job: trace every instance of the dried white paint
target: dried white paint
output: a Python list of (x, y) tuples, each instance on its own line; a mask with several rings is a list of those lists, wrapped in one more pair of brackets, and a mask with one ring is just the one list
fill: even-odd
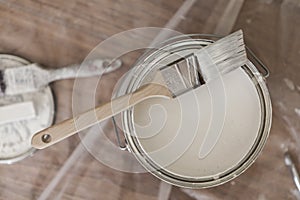
[(26, 152), (30, 151), (31, 147), (31, 138), (32, 134), (38, 131), (46, 128), (50, 126), (52, 122), (54, 109), (53, 108), (53, 101), (50, 92), (49, 88), (33, 93), (29, 93), (20, 95), (12, 96), (7, 96), (0, 99), (0, 105), (4, 106), (10, 104), (15, 104), (28, 101), (32, 102), (34, 106), (35, 110), (35, 117), (24, 120), (20, 120), (0, 125), (0, 159), (7, 159), (17, 157), (21, 155)]
[[(52, 94), (49, 88), (45, 88), (41, 90), (34, 93), (30, 93), (15, 95), (7, 95), (1, 96), (0, 101), (0, 105), (2, 108), (2, 121), (4, 121), (6, 117), (8, 117), (6, 120), (10, 117), (17, 117), (16, 114), (12, 116), (12, 113), (10, 115), (3, 115), (3, 112), (11, 112), (15, 112), (15, 109), (18, 109), (21, 113), (17, 113), (23, 115), (23, 117), (30, 117), (26, 119), (20, 118), (9, 123), (1, 124), (0, 129), (0, 160), (3, 162), (10, 162), (12, 158), (18, 159), (32, 152), (31, 142), (31, 138), (32, 134), (40, 130), (44, 129), (48, 127), (52, 124), (54, 113), (54, 107)], [(0, 54), (0, 58), (1, 62), (0, 69), (20, 66), (30, 64), (24, 60), (22, 62), (22, 58)], [(13, 105), (20, 105), (17, 108)], [(22, 109), (29, 109), (27, 111)], [(29, 101), (29, 104), (25, 103)], [(24, 106), (28, 108), (24, 108)]]
[(0, 125), (17, 121), (26, 120), (31, 119), (36, 117), (36, 112), (34, 108), (34, 105), (32, 101), (25, 101), (27, 102), (22, 102), (13, 104), (3, 105), (5, 106), (0, 106)]
[(289, 79), (288, 78), (284, 78), (283, 80), (286, 85), (289, 89), (293, 91), (294, 89), (295, 91), (295, 86), (293, 82)]
[(300, 108), (294, 108), (295, 113), (300, 117)]

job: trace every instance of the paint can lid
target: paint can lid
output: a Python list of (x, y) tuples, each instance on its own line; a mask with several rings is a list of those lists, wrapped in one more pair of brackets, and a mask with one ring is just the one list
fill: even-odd
[[(0, 163), (9, 164), (19, 161), (33, 154), (35, 149), (31, 147), (31, 136), (35, 133), (50, 126), (53, 122), (55, 112), (54, 109), (54, 103), (52, 91), (49, 86), (48, 86), (43, 89), (35, 92), (16, 95), (9, 96), (7, 95), (0, 96), (0, 110), (4, 111), (0, 113), (0, 136), (1, 140), (0, 147)], [(10, 67), (16, 67), (30, 64), (30, 62), (22, 58), (12, 55), (4, 54), (0, 54), (0, 71)]]

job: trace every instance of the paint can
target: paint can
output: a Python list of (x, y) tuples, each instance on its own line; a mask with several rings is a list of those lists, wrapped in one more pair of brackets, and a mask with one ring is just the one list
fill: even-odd
[[(32, 102), (35, 111), (35, 115), (33, 118), (13, 121), (6, 123), (0, 125), (0, 135), (1, 139), (0, 146), (0, 164), (10, 164), (21, 160), (31, 155), (35, 152), (35, 148), (31, 147), (31, 138), (34, 133), (46, 128), (52, 125), (54, 117), (55, 111), (54, 101), (52, 92), (49, 86), (35, 92), (9, 96), (5, 95), (0, 97), (0, 107), (9, 106), (13, 106), (20, 103), (27, 102)], [(5, 54), (0, 54), (0, 70), (12, 67), (19, 67), (30, 64), (29, 61), (24, 59), (17, 56)], [(14, 111), (18, 113), (18, 110)]]
[[(192, 97), (179, 97), (180, 117), (179, 121), (173, 120), (172, 116), (179, 115), (173, 113), (170, 121), (166, 120), (158, 131), (152, 134), (143, 126), (141, 110), (146, 109), (144, 115), (151, 115), (150, 108), (147, 104), (137, 106), (122, 113), (122, 126), (126, 141), (126, 149), (132, 153), (147, 171), (164, 181), (177, 186), (191, 188), (207, 188), (223, 184), (242, 174), (255, 161), (265, 145), (271, 127), (272, 115), (271, 102), (265, 79), (268, 75), (268, 71), (250, 50), (249, 55), (254, 58), (245, 65), (225, 75), (221, 81), (224, 94), (215, 104), (222, 104), (225, 111), (224, 120), (214, 124), (214, 117), (218, 115), (218, 105), (211, 104), (221, 93), (213, 91), (214, 85), (196, 89)], [(189, 36), (173, 38), (164, 43), (157, 49), (148, 52), (136, 63), (136, 67), (124, 77), (115, 95), (120, 96), (132, 92), (142, 85), (150, 81), (153, 74), (157, 68), (172, 62), (180, 57), (184, 57), (213, 42), (213, 37), (209, 35), (189, 35)], [(161, 100), (156, 100), (155, 105), (162, 103), (164, 108), (156, 109), (160, 112), (165, 109), (166, 119), (175, 107), (168, 108), (169, 103), (164, 104)], [(209, 140), (211, 131), (216, 125), (221, 127), (213, 145)], [(161, 114), (153, 115), (149, 122), (154, 122)], [(211, 144), (208, 151), (201, 153), (207, 143)], [(196, 127), (191, 129), (190, 121), (195, 121)], [(265, 70), (265, 74), (259, 71), (258, 67)], [(179, 123), (178, 129), (171, 129)], [(208, 95), (215, 92), (215, 96)], [(195, 102), (195, 106), (191, 106)]]

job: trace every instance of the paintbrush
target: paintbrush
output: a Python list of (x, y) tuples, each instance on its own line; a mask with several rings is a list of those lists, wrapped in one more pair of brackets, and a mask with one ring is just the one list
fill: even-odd
[[(157, 71), (154, 77), (153, 82), (142, 86), (132, 93), (116, 98), (111, 101), (106, 103), (86, 112), (48, 128), (34, 135), (31, 142), (33, 147), (40, 149), (47, 147), (97, 123), (109, 118), (129, 108), (146, 99), (153, 97), (175, 98), (180, 95), (215, 79), (218, 77), (246, 64), (247, 59), (242, 31), (238, 31), (213, 43), (197, 51), (193, 54), (173, 62), (168, 65), (161, 68)], [(184, 66), (186, 69), (184, 74), (182, 69)]]
[(45, 69), (40, 65), (36, 63), (31, 64), (23, 66), (8, 68), (0, 71), (0, 96), (7, 95), (13, 95), (37, 91), (43, 88), (52, 82), (63, 79), (78, 78), (94, 76), (113, 71), (121, 66), (121, 60), (113, 60), (115, 61), (108, 60), (96, 59), (94, 60), (85, 61), (82, 65), (76, 64), (61, 68), (55, 69)]

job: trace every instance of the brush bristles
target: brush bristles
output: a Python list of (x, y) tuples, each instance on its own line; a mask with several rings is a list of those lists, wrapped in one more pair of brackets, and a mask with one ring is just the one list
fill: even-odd
[(189, 55), (188, 57), (182, 58), (160, 69), (160, 71), (166, 84), (174, 96), (177, 96), (186, 92), (201, 85), (211, 81), (220, 77), (220, 75), (227, 73), (237, 68), (242, 66), (247, 63), (246, 51), (243, 39), (243, 34), (241, 30), (238, 31), (223, 38), (201, 49), (193, 54)]
[[(229, 72), (237, 68), (242, 66), (247, 63), (247, 59), (245, 46), (243, 38), (243, 33), (241, 29), (219, 40), (204, 48), (203, 47), (204, 52), (205, 50), (206, 58), (202, 56), (200, 57), (204, 60), (199, 59), (201, 69), (200, 69), (203, 74), (205, 81), (209, 81), (215, 78), (220, 74), (224, 74)], [(214, 66), (210, 65), (201, 65), (202, 62), (206, 63), (209, 61), (214, 63)], [(216, 69), (211, 69), (216, 67), (219, 72), (220, 73), (216, 74)]]

